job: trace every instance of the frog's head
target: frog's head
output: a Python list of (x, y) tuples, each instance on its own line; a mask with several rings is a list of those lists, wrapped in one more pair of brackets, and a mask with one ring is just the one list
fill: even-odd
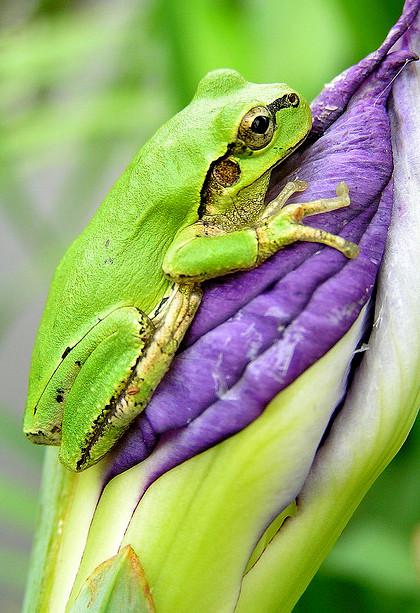
[(213, 124), (216, 136), (224, 141), (224, 153), (211, 163), (202, 192), (202, 213), (213, 215), (226, 212), (233, 206), (237, 206), (242, 194), (249, 203), (251, 190), (253, 199), (260, 202), (264, 199), (272, 168), (293, 152), (309, 133), (312, 121), (309, 105), (300, 95), (286, 84), (256, 84), (247, 82), (239, 73), (231, 70), (218, 70), (208, 74), (200, 83), (194, 100), (199, 102), (204, 99), (209, 109), (209, 101), (213, 101)]

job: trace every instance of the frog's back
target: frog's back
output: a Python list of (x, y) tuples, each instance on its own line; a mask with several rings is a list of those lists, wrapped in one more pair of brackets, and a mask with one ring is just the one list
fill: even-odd
[[(35, 361), (60, 356), (65, 345), (75, 342), (99, 319), (119, 306), (135, 306), (149, 315), (172, 285), (162, 272), (163, 258), (177, 231), (198, 218), (201, 191), (210, 164), (226, 153), (228, 145), (235, 139), (236, 129), (235, 119), (241, 110), (248, 107), (252, 96), (246, 87), (252, 87), (236, 73), (227, 71), (224, 75), (205, 77), (192, 103), (163, 126), (143, 147), (115, 184), (85, 229), (69, 248), (56, 271), (49, 295), (34, 353)], [(231, 78), (231, 94), (227, 93), (226, 83)], [(64, 330), (68, 338), (63, 339)]]

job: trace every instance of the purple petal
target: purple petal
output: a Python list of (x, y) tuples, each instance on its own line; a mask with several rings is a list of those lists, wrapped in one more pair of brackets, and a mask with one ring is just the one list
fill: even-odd
[[(207, 283), (202, 304), (181, 351), (144, 412), (137, 420), (115, 452), (108, 478), (145, 459), (158, 442), (152, 480), (174, 466), (242, 429), (260, 415), (269, 401), (331, 348), (351, 326), (371, 296), (384, 248), (392, 205), (392, 159), (389, 122), (386, 107), (391, 82), (405, 63), (414, 57), (408, 51), (384, 54), (407, 27), (413, 13), (413, 3), (408, 1), (406, 14), (393, 29), (380, 50), (348, 71), (333, 87), (336, 96), (341, 96), (341, 110), (334, 115), (335, 121), (315, 142), (297, 153), (274, 174), (269, 197), (278, 192), (286, 181), (297, 177), (307, 180), (310, 186), (301, 201), (333, 195), (337, 182), (344, 180), (349, 184), (352, 203), (350, 208), (317, 217), (313, 225), (341, 235), (360, 244), (361, 252), (357, 259), (349, 261), (335, 250), (315, 244), (300, 243), (281, 251), (257, 269)], [(322, 106), (332, 95), (330, 88), (314, 103), (324, 130), (328, 124)]]

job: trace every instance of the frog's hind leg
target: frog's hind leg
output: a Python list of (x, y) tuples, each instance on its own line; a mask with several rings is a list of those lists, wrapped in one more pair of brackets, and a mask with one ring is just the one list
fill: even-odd
[[(84, 466), (85, 449), (91, 446), (93, 440), (102, 436), (102, 425), (107, 419), (117, 398), (123, 391), (127, 381), (136, 365), (139, 356), (144, 354), (154, 331), (153, 326), (148, 317), (140, 310), (132, 306), (116, 308), (98, 321), (68, 352), (62, 365), (56, 373), (61, 386), (63, 414), (60, 459), (64, 465), (72, 470), (81, 470)], [(108, 449), (116, 440), (107, 439)], [(71, 377), (66, 376), (66, 371), (71, 368)], [(101, 458), (95, 457), (91, 464)]]
[[(35, 443), (60, 445), (63, 418), (69, 423), (74, 425), (79, 418), (79, 405), (87, 403), (80, 418), (83, 422), (84, 415), (95, 409), (95, 405), (102, 400), (106, 403), (107, 393), (111, 394), (122, 380), (131, 374), (130, 366), (135, 364), (138, 356), (153, 332), (153, 325), (136, 307), (117, 307), (96, 319), (89, 329), (82, 329), (67, 339), (68, 344), (51, 373), (43, 373), (42, 385), (37, 380), (30, 386), (24, 424), (24, 432)], [(75, 408), (67, 408), (73, 401)], [(76, 437), (72, 433), (71, 440)]]
[(192, 321), (201, 300), (202, 292), (198, 285), (178, 285), (175, 289), (159, 323), (152, 319), (156, 326), (156, 330), (144, 356), (139, 360), (130, 380), (124, 395), (120, 398), (117, 412), (128, 416), (130, 422), (133, 414), (138, 414), (145, 408), (154, 390), (166, 372), (184, 336)]
[[(134, 418), (146, 407), (154, 391), (166, 372), (182, 339), (192, 320), (200, 301), (201, 291), (197, 288), (177, 286), (160, 318), (150, 320), (144, 313), (143, 316), (153, 325), (153, 331), (138, 359), (133, 366), (129, 375), (125, 380), (123, 388), (112, 396), (111, 400), (103, 404), (103, 408), (92, 422), (84, 417), (85, 428), (76, 463), (72, 457), (72, 468), (79, 471), (85, 469), (102, 458), (125, 431)], [(65, 430), (65, 420), (63, 426), (63, 441)], [(110, 351), (109, 360), (113, 359)]]

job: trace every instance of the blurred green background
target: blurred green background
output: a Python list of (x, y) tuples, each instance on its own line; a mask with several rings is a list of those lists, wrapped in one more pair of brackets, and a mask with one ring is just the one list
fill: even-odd
[[(36, 514), (42, 450), (27, 443), (19, 433), (31, 346), (52, 272), (67, 244), (79, 232), (129, 159), (162, 122), (188, 102), (200, 77), (210, 69), (226, 66), (238, 69), (247, 78), (258, 82), (287, 81), (311, 100), (333, 76), (377, 47), (402, 10), (402, 0), (130, 0), (119, 1), (3, 0), (0, 5), (0, 185), (1, 199), (0, 222), (0, 329), (1, 339), (0, 358), (2, 390), (0, 421), (2, 444), (0, 451), (0, 609), (5, 613), (19, 611)], [(296, 612), (413, 612), (420, 610), (416, 594), (414, 551), (420, 549), (420, 528), (414, 529), (420, 507), (420, 491), (415, 468), (420, 449), (420, 438), (418, 430), (366, 498), (343, 536), (298, 605)]]

